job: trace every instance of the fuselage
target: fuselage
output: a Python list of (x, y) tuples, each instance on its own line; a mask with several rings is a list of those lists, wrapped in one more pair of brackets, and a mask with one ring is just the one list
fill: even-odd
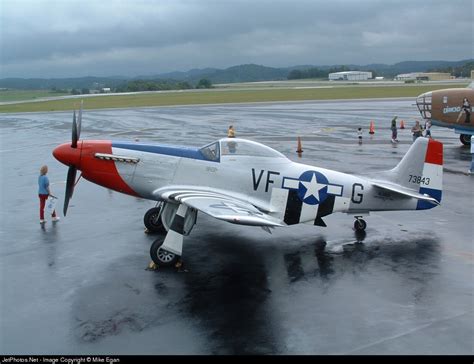
[(474, 102), (474, 90), (470, 88), (456, 88), (452, 89), (446, 89), (427, 92), (417, 97), (416, 102), (421, 115), (425, 119), (429, 120), (435, 125), (454, 129), (457, 134), (466, 134), (470, 135), (474, 134), (474, 121), (471, 116), (472, 108), (471, 103)]
[(356, 176), (291, 161), (279, 152), (261, 144), (241, 139), (223, 139), (202, 148), (192, 148), (177, 146), (95, 140), (79, 141), (77, 149), (71, 151), (70, 144), (64, 144), (55, 149), (54, 154), (57, 159), (69, 166), (72, 162), (81, 171), (84, 178), (99, 185), (123, 193), (152, 200), (160, 200), (162, 193), (169, 186), (203, 190), (227, 195), (252, 204), (262, 211), (283, 221), (287, 224), (310, 223), (318, 225), (322, 217), (335, 212), (345, 212), (355, 214), (364, 214), (370, 211), (389, 210), (416, 210), (416, 201), (412, 199), (394, 200), (392, 195), (373, 187), (368, 178)]

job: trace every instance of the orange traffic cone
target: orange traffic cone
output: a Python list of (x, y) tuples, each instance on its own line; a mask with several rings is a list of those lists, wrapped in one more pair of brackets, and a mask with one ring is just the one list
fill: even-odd
[(404, 121), (402, 120), (401, 119), (400, 128), (401, 129), (405, 129)]
[(301, 139), (302, 138), (298, 137), (298, 143), (296, 152), (298, 153), (302, 153), (303, 152), (301, 143)]
[(374, 122), (372, 120), (370, 124), (369, 134), (374, 134), (375, 132)]

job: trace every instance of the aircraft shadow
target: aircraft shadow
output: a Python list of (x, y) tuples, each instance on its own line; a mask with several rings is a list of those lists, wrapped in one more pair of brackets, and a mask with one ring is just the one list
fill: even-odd
[[(166, 328), (173, 323), (189, 323), (200, 335), (200, 339), (206, 343), (201, 349), (204, 353), (221, 354), (273, 354), (284, 353), (283, 338), (278, 335), (280, 322), (273, 306), (274, 298), (285, 293), (287, 288), (305, 281), (304, 289), (323, 293), (329, 291), (340, 280), (352, 276), (357, 277), (367, 273), (374, 274), (394, 273), (409, 284), (415, 295), (422, 299), (428, 283), (440, 268), (440, 248), (436, 239), (423, 237), (414, 239), (393, 241), (373, 241), (363, 234), (355, 234), (352, 242), (343, 245), (342, 250), (331, 252), (330, 245), (321, 237), (292, 246), (283, 241), (277, 244), (259, 241), (254, 237), (234, 235), (223, 240), (221, 234), (201, 233), (189, 237), (185, 248), (187, 273), (179, 273), (172, 269), (162, 269), (152, 272), (137, 268), (143, 261), (142, 254), (124, 258), (112, 265), (96, 281), (77, 290), (72, 312), (75, 334), (80, 342), (94, 343), (108, 336), (120, 335), (124, 330), (139, 332), (150, 330), (156, 335), (157, 331), (165, 335)], [(176, 354), (186, 352), (182, 342), (166, 348)], [(159, 353), (164, 349), (157, 346), (152, 349)]]

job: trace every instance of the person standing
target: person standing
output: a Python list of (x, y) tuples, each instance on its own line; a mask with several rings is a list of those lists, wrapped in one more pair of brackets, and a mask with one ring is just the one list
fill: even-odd
[(396, 123), (397, 117), (396, 115), (392, 120), (391, 125), (392, 136), (391, 139), (392, 143), (394, 143), (398, 142), (397, 135), (397, 127)]
[[(47, 165), (43, 165), (40, 169), (40, 175), (38, 178), (38, 193), (40, 201), (40, 224), (44, 224), (46, 221), (44, 217), (44, 210), (46, 202), (49, 196), (52, 196), (49, 186), (49, 180), (47, 176), (48, 170)], [(56, 215), (55, 209), (52, 213), (52, 221), (57, 221), (60, 219)]]
[(227, 137), (230, 138), (235, 138), (235, 131), (233, 125), (230, 125), (227, 132)]
[(425, 123), (425, 137), (430, 138), (432, 138), (431, 133), (431, 121), (429, 120), (428, 119)]
[(363, 128), (359, 127), (357, 132), (358, 136), (358, 141), (359, 145), (362, 144), (362, 129)]
[(414, 128), (413, 126), (411, 130), (413, 134), (413, 141), (415, 141), (418, 137), (422, 136), (422, 132), (421, 128), (420, 123), (417, 119)]

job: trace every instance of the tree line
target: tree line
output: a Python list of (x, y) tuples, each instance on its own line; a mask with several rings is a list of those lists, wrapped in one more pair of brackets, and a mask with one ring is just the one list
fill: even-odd
[[(162, 80), (134, 80), (121, 84), (114, 88), (110, 88), (111, 92), (121, 93), (128, 92), (151, 91), (183, 90), (196, 88), (197, 89), (207, 89), (213, 87), (211, 82), (207, 79), (202, 79), (194, 86), (186, 81)], [(88, 94), (92, 92), (87, 88), (78, 89), (74, 88), (69, 92), (74, 95), (81, 94)], [(103, 93), (103, 88), (98, 90), (98, 92)]]
[(470, 77), (470, 73), (474, 68), (474, 61), (471, 61), (458, 66), (451, 67), (435, 68), (429, 70), (428, 72), (435, 72), (450, 73), (452, 76), (457, 77)]
[[(287, 79), (289, 80), (296, 79), (312, 79), (310, 78), (319, 79), (328, 79), (330, 73), (343, 72), (352, 70), (348, 67), (343, 65), (343, 66), (334, 67), (329, 69), (323, 70), (315, 67), (306, 69), (295, 69), (289, 72)], [(372, 77), (376, 78), (376, 72), (371, 69)]]

